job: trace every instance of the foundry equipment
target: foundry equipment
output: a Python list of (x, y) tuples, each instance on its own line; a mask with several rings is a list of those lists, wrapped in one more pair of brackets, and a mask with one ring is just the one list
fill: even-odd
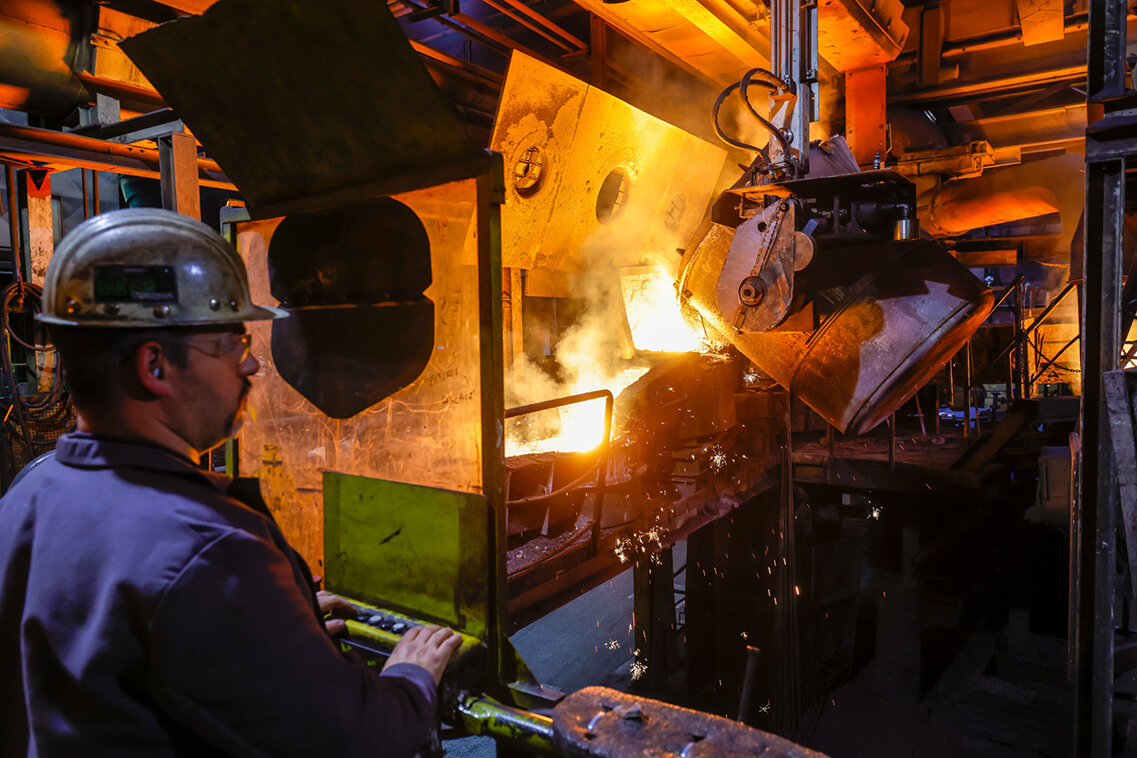
[[(794, 179), (731, 189), (720, 201), (700, 240), (685, 254), (679, 278), (680, 298), (757, 365), (841, 431), (858, 434), (878, 425), (924, 385), (982, 324), (995, 302), (987, 287), (934, 241), (920, 240), (914, 230), (915, 187), (901, 175), (886, 170)], [(842, 150), (842, 141), (835, 140), (829, 149)]]
[[(755, 67), (719, 95), (713, 115), (715, 130), (727, 145), (753, 150), (758, 156), (740, 181), (720, 198), (684, 257), (678, 278), (680, 299), (766, 373), (843, 432), (861, 434), (883, 421), (930, 379), (983, 323), (995, 303), (987, 287), (936, 242), (920, 239), (915, 186), (905, 177), (891, 170), (863, 171), (840, 136), (808, 147), (801, 137), (812, 102), (805, 59), (812, 55), (816, 67), (816, 47), (806, 38), (774, 41), (775, 72)], [(719, 122), (720, 105), (735, 92), (748, 114), (772, 136), (767, 146), (748, 145), (725, 134)], [(754, 87), (769, 89), (774, 110), (766, 119), (750, 101)]]
[[(473, 148), (422, 68), (388, 8), (383, 4), (297, 2), (283, 15), (254, 0), (221, 0), (206, 13), (148, 31), (121, 44), (237, 182), (247, 204), (225, 213), (226, 230), (246, 260), (253, 298), (274, 296), (298, 318), (290, 328), (250, 324), (264, 374), (249, 395), (252, 420), (228, 458), (231, 469), (259, 476), (266, 500), (297, 547), (324, 576), (328, 587), (353, 601), (361, 616), (348, 624), (347, 644), (377, 666), (407, 629), (422, 623), (446, 623), (463, 635), (440, 686), (443, 721), (546, 753), (635, 755), (652, 746), (685, 755), (742, 744), (788, 757), (817, 755), (745, 725), (598, 688), (583, 691), (558, 704), (563, 695), (540, 685), (511, 645), (507, 591), (502, 310), (502, 238), (499, 215), (504, 189), (501, 156)], [(365, 70), (382, 50), (384, 70), (401, 73), (377, 79), (372, 98), (354, 100), (357, 109), (325, 108), (319, 83), (305, 77), (293, 50), (315, 44), (348, 69)], [(419, 118), (412, 126), (386, 105), (392, 101), (412, 108)], [(303, 101), (312, 111), (296, 114), (294, 103)], [(619, 212), (618, 187), (608, 212)], [(315, 86), (297, 101), (304, 80)], [(429, 752), (442, 752), (437, 733)], [(606, 461), (596, 467), (601, 488)]]

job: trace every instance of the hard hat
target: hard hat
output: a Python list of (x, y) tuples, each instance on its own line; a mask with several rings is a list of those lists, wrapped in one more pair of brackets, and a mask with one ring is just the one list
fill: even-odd
[(71, 326), (126, 328), (130, 327), (199, 326), (281, 318), (289, 315), (285, 310), (252, 304), (244, 264), (234, 248), (206, 224), (175, 212), (151, 207), (112, 211), (84, 221), (63, 239), (50, 261), (45, 279), (40, 322)]

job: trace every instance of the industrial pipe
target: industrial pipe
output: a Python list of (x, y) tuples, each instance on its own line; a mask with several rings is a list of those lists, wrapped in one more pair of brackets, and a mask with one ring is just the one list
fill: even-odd
[[(954, 60), (969, 54), (1021, 44), (1023, 39), (1020, 26), (978, 36), (946, 41), (942, 45), (941, 58), (946, 61)], [(1088, 12), (1078, 12), (1065, 17), (1063, 29), (1064, 36), (1085, 32), (1089, 27)], [(901, 52), (891, 64), (910, 64), (918, 58), (915, 50)], [(1126, 20), (1130, 22), (1137, 20), (1137, 14), (1130, 13)]]
[(1058, 245), (1067, 251), (1084, 205), (1084, 157), (1076, 155), (1064, 155), (1004, 168), (990, 169), (978, 177), (947, 182), (921, 197), (917, 205), (924, 211), (920, 219), (922, 227), (934, 236), (956, 236), (978, 228), (1035, 217), (1057, 212), (1061, 215), (1063, 229)]
[[(159, 150), (133, 145), (125, 145), (65, 132), (0, 123), (0, 154), (16, 158), (137, 176), (160, 178)], [(198, 158), (200, 185), (232, 190), (237, 189), (224, 175), (216, 161)]]

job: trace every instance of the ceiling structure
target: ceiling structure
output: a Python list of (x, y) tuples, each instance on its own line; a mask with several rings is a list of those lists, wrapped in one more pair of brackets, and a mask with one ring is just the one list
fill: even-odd
[[(1079, 211), (1063, 189), (1082, 183), (1076, 161), (1053, 163), (1044, 171), (1026, 170), (1026, 197), (1014, 189), (1023, 177), (994, 180), (1004, 168), (1082, 151), (1087, 115), (1084, 90), (1089, 0), (954, 0), (904, 4), (899, 0), (824, 0), (819, 6), (819, 120), (810, 127), (813, 140), (845, 135), (862, 167), (891, 165), (917, 183), (922, 225), (943, 237), (972, 233), (960, 241), (957, 252), (975, 264), (1012, 264), (1027, 260), (1065, 266)], [(476, 143), (487, 146), (510, 54), (515, 50), (551, 64), (703, 139), (717, 142), (709, 114), (716, 95), (751, 68), (770, 66), (770, 9), (756, 0), (460, 0), (392, 0), (389, 4), (399, 24)], [(32, 123), (57, 133), (25, 132), (3, 124), (6, 158), (54, 167), (99, 166), (79, 158), (102, 153), (108, 168), (154, 177), (157, 155), (145, 140), (147, 127), (177, 117), (119, 47), (118, 41), (162, 21), (207, 10), (212, 0), (110, 0), (17, 0), (0, 9), (0, 36), (6, 41), (0, 59), (0, 107), (29, 113)], [(228, 186), (211, 156), (202, 156), (201, 175), (206, 185)], [(747, 142), (755, 131), (743, 116), (726, 114), (726, 127)], [(975, 180), (985, 173), (996, 189), (973, 185), (964, 193), (951, 180)], [(943, 207), (961, 193), (971, 198), (965, 212)], [(732, 162), (746, 164), (752, 156), (735, 149)], [(113, 122), (146, 113), (145, 122)], [(321, 62), (311, 61), (312, 75), (321, 76)], [(985, 203), (989, 193), (1000, 194), (997, 203)]]

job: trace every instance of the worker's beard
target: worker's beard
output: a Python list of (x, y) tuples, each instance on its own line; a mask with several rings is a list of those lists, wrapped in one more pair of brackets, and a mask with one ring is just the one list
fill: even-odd
[(225, 439), (231, 439), (238, 433), (243, 426), (248, 397), (251, 390), (251, 384), (246, 377), (237, 406), (229, 420), (226, 426), (226, 434)]

